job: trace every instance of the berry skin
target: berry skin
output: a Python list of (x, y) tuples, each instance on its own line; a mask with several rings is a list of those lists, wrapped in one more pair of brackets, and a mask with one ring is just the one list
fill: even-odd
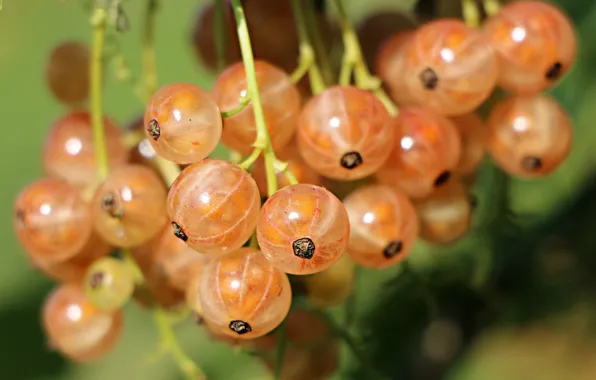
[[(152, 160), (156, 157), (157, 153), (147, 138), (143, 138), (138, 144), (130, 148), (129, 153), (129, 163), (134, 164), (140, 164), (149, 167), (154, 168), (153, 162)], [(130, 132), (144, 132), (144, 115), (136, 118), (127, 125), (126, 130)]]
[(494, 106), (487, 121), (486, 142), (488, 151), (501, 169), (514, 176), (523, 177), (534, 177), (543, 176), (552, 172), (565, 160), (570, 151), (572, 140), (572, 130), (570, 121), (566, 113), (554, 99), (544, 94), (534, 96), (519, 96), (508, 98)]
[(300, 153), (309, 166), (326, 177), (343, 180), (353, 180), (363, 178), (375, 172), (383, 163), (389, 154), (393, 135), (393, 123), (383, 104), (370, 92), (353, 87), (334, 86), (311, 98), (302, 110), (297, 133), (297, 140)]
[(572, 25), (568, 18), (558, 9), (554, 6), (543, 2), (533, 1), (522, 1), (504, 5), (499, 12), (485, 23), (484, 30), (497, 54), (500, 68), (499, 72), (498, 85), (506, 90), (516, 93), (531, 95), (549, 88), (559, 80), (574, 64), (577, 53), (577, 38)]
[(95, 229), (103, 239), (118, 247), (130, 248), (142, 245), (158, 234), (167, 221), (166, 204), (166, 190), (164, 184), (154, 171), (141, 165), (126, 165), (113, 170), (97, 189), (92, 201), (92, 212)]
[[(47, 135), (43, 153), (43, 163), (45, 171), (50, 176), (62, 178), (69, 182), (82, 187), (94, 184), (98, 181), (96, 156), (94, 148), (90, 113), (75, 111), (56, 121)], [(104, 117), (104, 127), (109, 167), (113, 168), (125, 164), (128, 159), (128, 152), (121, 142), (121, 133), (118, 127), (108, 119)]]
[[(289, 143), (295, 131), (300, 110), (301, 98), (296, 86), (292, 84), (287, 73), (275, 66), (263, 61), (255, 61), (255, 69), (264, 115), (273, 148), (278, 151)], [(248, 104), (242, 111), (224, 119), (224, 128), (222, 136), (223, 143), (228, 147), (244, 154), (250, 154), (257, 134), (252, 104)], [(226, 111), (239, 107), (240, 99), (247, 95), (247, 88), (244, 65), (240, 62), (227, 68), (218, 78), (213, 89), (213, 96), (217, 104), (222, 111)]]
[(324, 188), (312, 185), (300, 184), (286, 187), (280, 190), (267, 200), (263, 206), (257, 229), (257, 236), (260, 247), (265, 257), (274, 265), (287, 273), (304, 275), (319, 272), (329, 267), (339, 259), (346, 249), (349, 237), (350, 228), (347, 213), (340, 201), (331, 193)]
[(455, 171), (460, 175), (464, 177), (470, 177), (475, 173), (485, 155), (484, 144), (484, 137), (485, 131), (483, 123), (480, 117), (474, 113), (452, 118), (451, 119), (459, 132), (461, 139), (461, 145), (462, 151), (458, 166)]
[(383, 43), (379, 49), (376, 59), (375, 65), (377, 74), (381, 80), (385, 83), (389, 90), (388, 92), (395, 103), (400, 106), (414, 104), (415, 102), (412, 98), (406, 85), (406, 79), (403, 73), (405, 69), (407, 46), (411, 43), (415, 34), (415, 30), (406, 30), (395, 35)]
[(78, 189), (64, 181), (56, 178), (46, 178), (34, 182), (21, 191), (15, 202), (13, 218), (15, 231), (19, 240), (33, 260), (48, 262), (64, 261), (76, 255), (83, 247), (91, 235), (91, 214), (88, 206), (81, 197)]
[(426, 241), (436, 244), (449, 244), (454, 242), (465, 234), (469, 230), (472, 207), (469, 194), (467, 190), (462, 184), (457, 181), (453, 181), (444, 187), (438, 190), (429, 197), (415, 202), (416, 211), (420, 220), (420, 237)]
[(342, 254), (340, 259), (328, 268), (320, 272), (308, 276), (304, 276), (302, 280), (306, 288), (306, 297), (312, 306), (324, 308), (340, 305), (351, 295), (354, 283), (355, 272), (353, 260), (346, 254)]
[(381, 185), (368, 185), (357, 190), (344, 199), (344, 205), (349, 217), (351, 230), (348, 251), (352, 259), (359, 265), (375, 268), (384, 268), (402, 261), (408, 254), (418, 235), (418, 220), (414, 207), (407, 197), (400, 192), (387, 186)]
[(412, 198), (421, 198), (427, 196), (447, 182), (456, 168), (461, 157), (461, 144), (460, 137), (453, 123), (445, 118), (428, 110), (416, 107), (402, 107), (398, 116), (395, 120), (396, 132), (394, 136), (393, 149), (383, 167), (376, 173), (376, 177), (381, 183), (399, 188), (406, 195)]
[(55, 47), (50, 54), (46, 67), (46, 81), (52, 93), (59, 101), (68, 105), (78, 105), (87, 100), (89, 93), (89, 67), (90, 55), (87, 46), (78, 42), (65, 42)]
[(401, 73), (406, 79), (406, 87), (417, 104), (446, 116), (456, 116), (471, 112), (487, 99), (495, 86), (498, 73), (497, 58), (487, 39), (480, 31), (467, 27), (461, 20), (445, 19), (430, 22), (418, 29), (407, 49), (406, 55), (405, 72)]
[(76, 361), (87, 362), (97, 360), (113, 349), (120, 336), (123, 320), (121, 311), (111, 312), (104, 312), (97, 309), (87, 297), (81, 287), (73, 284), (63, 284), (54, 289), (46, 299), (43, 306), (42, 317), (44, 329), (52, 346), (66, 356)]
[(219, 142), (222, 132), (222, 121), (219, 109), (208, 92), (195, 85), (186, 83), (175, 83), (163, 87), (152, 96), (147, 106), (144, 117), (145, 131), (148, 140), (159, 155), (169, 160), (182, 164), (188, 164), (200, 161), (213, 152)]
[(134, 291), (135, 285), (134, 276), (131, 268), (127, 264), (120, 260), (110, 257), (105, 257), (98, 260), (91, 265), (88, 270), (85, 277), (84, 283), (86, 295), (97, 308), (103, 311), (110, 312), (116, 311), (124, 306), (126, 302), (130, 299)]
[(232, 252), (238, 249), (249, 239), (258, 221), (260, 205), (260, 198), (257, 185), (247, 172), (232, 164), (221, 160), (207, 159), (189, 166), (183, 170), (170, 189), (167, 202), (169, 215), (173, 225), (173, 233), (197, 251), (206, 254), (216, 254)]
[(285, 318), (289, 311), (292, 297), (291, 287), (287, 275), (275, 267), (256, 249), (247, 247), (212, 260), (205, 266), (199, 291), (205, 319), (211, 322), (228, 335), (240, 339), (250, 339), (264, 335), (276, 328)]

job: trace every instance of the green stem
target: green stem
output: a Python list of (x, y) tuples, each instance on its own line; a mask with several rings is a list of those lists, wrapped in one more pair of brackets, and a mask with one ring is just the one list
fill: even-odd
[(296, 177), (290, 171), (286, 169), (283, 173), (286, 177), (291, 185), (295, 185), (299, 183)]
[(331, 63), (325, 47), (323, 43), (323, 38), (321, 34), (314, 5), (312, 0), (304, 1), (305, 5), (301, 5), (300, 9), (305, 8), (305, 15), (304, 19), (306, 24), (306, 28), (310, 33), (310, 41), (312, 41), (313, 49), (316, 54), (317, 60), (320, 65), (318, 70), (321, 81), (325, 86), (334, 82), (334, 75)]
[(147, 99), (151, 97), (156, 90), (158, 85), (154, 43), (154, 34), (155, 16), (158, 4), (158, 0), (147, 0), (145, 15), (145, 21), (143, 37), (142, 59), (143, 63), (143, 75), (145, 86), (145, 91)]
[(225, 49), (226, 37), (224, 27), (224, 0), (215, 0), (214, 7), (214, 21), (213, 30), (215, 42), (216, 61), (216, 65), (217, 71), (221, 71), (225, 66)]
[(237, 25), (237, 31), (241, 49), (243, 63), (245, 69), (248, 95), (252, 103), (255, 119), (257, 134), (254, 147), (263, 151), (264, 156), (268, 195), (271, 196), (277, 191), (277, 180), (274, 168), (276, 157), (272, 147), (265, 119), (259, 92), (254, 61), (248, 28), (243, 8), (240, 0), (231, 0)]
[(103, 60), (103, 50), (105, 41), (107, 14), (104, 9), (98, 8), (94, 10), (91, 20), (93, 28), (93, 43), (90, 67), (90, 80), (91, 84), (90, 89), (91, 115), (94, 147), (96, 158), (99, 177), (103, 179), (107, 176), (109, 165), (104, 127), (103, 112), (103, 95), (102, 91)]
[(257, 148), (255, 149), (254, 149), (250, 156), (245, 159), (245, 160), (238, 164), (239, 167), (245, 170), (247, 170), (254, 164), (261, 154), (263, 152), (259, 149)]
[(483, 4), (486, 13), (489, 17), (494, 15), (498, 13), (500, 9), (500, 4), (499, 0), (484, 0)]
[(240, 100), (239, 104), (235, 107), (229, 110), (221, 112), (221, 117), (223, 118), (227, 118), (235, 115), (239, 113), (248, 105), (250, 101), (249, 97), (241, 97)]
[(475, 28), (479, 27), (480, 23), (480, 14), (475, 0), (462, 0), (462, 9), (464, 21), (468, 27)]
[(283, 366), (283, 362), (285, 350), (287, 344), (286, 323), (285, 321), (278, 327), (277, 338), (277, 342), (275, 362), (275, 379), (280, 380), (282, 372)]

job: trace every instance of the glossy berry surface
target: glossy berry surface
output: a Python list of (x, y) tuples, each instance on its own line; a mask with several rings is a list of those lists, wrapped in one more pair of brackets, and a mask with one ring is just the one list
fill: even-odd
[(219, 142), (222, 132), (222, 122), (219, 109), (209, 93), (195, 85), (186, 83), (175, 83), (163, 87), (152, 96), (147, 106), (144, 117), (145, 131), (148, 140), (159, 155), (169, 160), (182, 164), (188, 164), (200, 161), (213, 152)]
[(406, 86), (417, 104), (442, 114), (450, 116), (460, 115), (471, 112), (486, 100), (495, 87), (498, 71), (496, 55), (491, 47), (487, 38), (479, 31), (468, 27), (461, 21), (453, 19), (446, 19), (430, 22), (418, 29), (406, 53), (406, 70), (403, 74), (406, 78)]
[[(78, 186), (85, 186), (97, 183), (97, 169), (96, 154), (94, 149), (92, 128), (90, 114), (86, 112), (73, 112), (56, 121), (47, 135), (43, 153), (43, 165), (47, 174), (56, 177), (62, 178)], [(104, 117), (104, 130), (106, 142), (108, 161), (110, 168), (114, 168), (127, 162), (128, 158), (128, 153), (121, 141), (121, 133), (118, 127), (108, 119)]]
[(133, 271), (127, 264), (120, 260), (110, 257), (105, 257), (98, 260), (91, 265), (87, 271), (84, 281), (85, 292), (87, 296), (98, 309), (109, 312), (115, 311), (123, 307), (125, 303), (129, 300), (133, 293), (135, 286)]
[[(147, 137), (141, 139), (139, 143), (129, 148), (129, 163), (138, 164), (154, 168), (153, 160), (157, 155), (157, 153), (149, 141)], [(144, 133), (144, 116), (142, 115), (134, 119), (126, 126), (126, 131), (133, 133), (138, 133), (136, 132)]]
[[(295, 131), (300, 110), (301, 100), (298, 90), (290, 81), (288, 74), (279, 68), (263, 61), (255, 61), (255, 70), (265, 119), (273, 147), (277, 151), (289, 143)], [(224, 128), (222, 136), (223, 143), (228, 147), (244, 154), (250, 153), (257, 134), (253, 106), (249, 103), (243, 110), (224, 119)], [(247, 92), (246, 78), (243, 64), (239, 62), (229, 67), (218, 77), (213, 89), (213, 96), (217, 104), (222, 111), (227, 111), (237, 108), (240, 104), (241, 98), (246, 96)]]
[(247, 172), (230, 163), (219, 160), (207, 159), (187, 167), (176, 180), (170, 189), (167, 202), (169, 215), (172, 222), (173, 229), (172, 233), (199, 252), (207, 254), (216, 254), (234, 251), (241, 247), (250, 237), (258, 221), (260, 205), (260, 198), (257, 185)]
[(299, 184), (286, 187), (280, 190), (267, 200), (263, 206), (257, 229), (257, 236), (260, 247), (265, 257), (278, 268), (290, 274), (310, 274), (322, 271), (337, 261), (346, 250), (349, 237), (350, 228), (347, 214), (345, 209), (337, 197), (325, 189), (314, 185)]
[(418, 219), (413, 206), (409, 199), (399, 191), (384, 185), (368, 185), (358, 189), (344, 199), (344, 205), (349, 217), (351, 230), (348, 251), (351, 257), (357, 264), (369, 267), (378, 268), (386, 267), (405, 259), (418, 235)]
[[(287, 169), (296, 179), (298, 183), (320, 185), (322, 184), (323, 180), (322, 176), (308, 166), (300, 154), (295, 143), (291, 143), (276, 155), (278, 159), (288, 163)], [(251, 172), (251, 174), (255, 181), (262, 197), (267, 197), (267, 185), (265, 168), (263, 160), (259, 159), (255, 164)], [(277, 183), (279, 189), (291, 185), (286, 175), (281, 172), (276, 172)]]
[(92, 201), (92, 210), (95, 228), (101, 237), (115, 246), (129, 248), (142, 245), (158, 234), (162, 229), (167, 220), (166, 205), (167, 192), (161, 179), (150, 169), (140, 165), (126, 165), (113, 170), (98, 188)]
[(304, 107), (301, 114), (297, 134), (297, 140), (300, 152), (307, 164), (322, 175), (335, 179), (350, 180), (363, 178), (371, 174), (381, 166), (389, 154), (393, 135), (393, 126), (392, 121), (383, 104), (370, 92), (353, 87), (334, 86), (311, 98)]
[(545, 2), (531, 1), (522, 1), (504, 5), (498, 13), (487, 21), (484, 26), (484, 30), (497, 54), (499, 62), (499, 75), (498, 84), (503, 88), (511, 92), (530, 95), (549, 88), (569, 70), (575, 61), (577, 52), (577, 38), (571, 23), (561, 10)]
[(472, 207), (470, 195), (465, 187), (459, 181), (453, 181), (442, 188), (438, 190), (430, 196), (422, 200), (417, 201), (415, 205), (420, 221), (420, 237), (429, 242), (437, 244), (446, 244), (453, 243), (467, 232), (470, 226), (470, 222)]
[(272, 265), (256, 248), (242, 248), (234, 252), (212, 260), (205, 266), (199, 291), (205, 319), (209, 320), (228, 335), (242, 339), (249, 339), (264, 335), (271, 331), (280, 324), (289, 312), (292, 296), (290, 284), (287, 275)]
[(451, 118), (451, 120), (460, 134), (461, 140), (461, 155), (458, 166), (455, 171), (461, 176), (468, 177), (475, 173), (485, 155), (484, 142), (484, 137), (485, 131), (482, 119), (475, 113), (465, 115)]
[(406, 56), (407, 47), (411, 42), (415, 34), (415, 30), (406, 30), (395, 35), (390, 38), (381, 45), (377, 54), (375, 64), (377, 74), (384, 83), (388, 89), (389, 94), (394, 102), (398, 105), (407, 105), (415, 103), (406, 84), (406, 78), (403, 74), (405, 70)]
[(514, 176), (527, 177), (543, 176), (555, 170), (565, 159), (569, 153), (572, 141), (572, 130), (568, 116), (559, 104), (551, 97), (544, 95), (535, 96), (520, 96), (508, 98), (494, 106), (487, 121), (487, 131), (486, 142), (488, 151), (501, 169)]
[(74, 360), (87, 362), (99, 359), (113, 349), (120, 335), (122, 324), (122, 316), (121, 311), (111, 313), (101, 311), (95, 307), (87, 297), (81, 287), (73, 284), (63, 284), (54, 289), (46, 299), (43, 307), (42, 316), (43, 326), (51, 345), (63, 354)]
[(64, 181), (56, 178), (45, 178), (31, 184), (22, 190), (15, 201), (13, 219), (15, 231), (19, 240), (31, 258), (47, 262), (63, 261), (77, 254), (83, 247), (91, 235), (91, 213), (88, 206), (81, 197), (78, 189)]
[(393, 148), (385, 164), (376, 174), (377, 179), (382, 183), (399, 188), (407, 196), (414, 198), (419, 198), (427, 196), (437, 188), (443, 186), (451, 177), (459, 162), (461, 154), (461, 143), (459, 134), (451, 121), (428, 110), (416, 107), (402, 107), (398, 116), (395, 120), (396, 128), (393, 143)]
[(306, 288), (306, 297), (311, 304), (316, 307), (325, 308), (338, 305), (344, 302), (352, 293), (354, 283), (355, 271), (355, 266), (353, 261), (348, 254), (342, 254), (340, 259), (328, 268), (320, 272), (308, 276), (304, 276), (302, 280)]
[(87, 100), (89, 93), (89, 67), (90, 55), (89, 50), (86, 45), (78, 42), (65, 42), (55, 47), (50, 54), (46, 67), (46, 81), (52, 93), (59, 101), (69, 105), (77, 105)]

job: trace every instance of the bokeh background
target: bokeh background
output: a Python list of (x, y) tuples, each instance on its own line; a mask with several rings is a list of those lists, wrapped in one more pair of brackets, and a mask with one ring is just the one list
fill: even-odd
[[(572, 154), (563, 166), (547, 178), (529, 181), (504, 179), (487, 160), (480, 173), (473, 191), (479, 203), (470, 235), (451, 247), (437, 247), (419, 243), (406, 268), (361, 272), (357, 284), (355, 333), (374, 365), (396, 379), (444, 379), (463, 380), (522, 379), (596, 379), (596, 348), (590, 339), (596, 317), (593, 311), (596, 287), (596, 42), (596, 3), (585, 0), (561, 0), (556, 3), (568, 12), (577, 27), (581, 48), (576, 66), (552, 92), (573, 118), (575, 138)], [(41, 303), (53, 284), (31, 268), (12, 232), (12, 202), (21, 188), (42, 175), (40, 154), (45, 135), (52, 122), (67, 111), (52, 98), (45, 84), (44, 71), (45, 58), (53, 46), (65, 40), (90, 41), (88, 16), (79, 0), (5, 0), (0, 15), (0, 110), (3, 132), (0, 142), (1, 181), (0, 218), (0, 379), (155, 380), (179, 378), (177, 370), (171, 360), (150, 361), (158, 341), (151, 314), (133, 305), (127, 306), (124, 337), (116, 349), (102, 361), (84, 366), (68, 362), (49, 349), (39, 325)], [(157, 19), (156, 43), (160, 84), (187, 80), (209, 89), (214, 77), (199, 65), (190, 46), (190, 31), (201, 0), (163, 0)], [(251, 356), (206, 339), (204, 333), (190, 322), (177, 327), (182, 344), (212, 379), (269, 379), (261, 363)], [(105, 86), (105, 112), (123, 125), (144, 110), (129, 86), (115, 81), (112, 74)], [(117, 37), (121, 48), (134, 71), (139, 69), (142, 0), (128, 0), (124, 4), (131, 23), (131, 31)], [(430, 2), (409, 0), (347, 0), (350, 16), (358, 22), (374, 11), (398, 9), (428, 13)], [(348, 352), (343, 352), (342, 366), (335, 378), (367, 379)], [(442, 15), (457, 16), (457, 1), (443, 1), (439, 8)]]

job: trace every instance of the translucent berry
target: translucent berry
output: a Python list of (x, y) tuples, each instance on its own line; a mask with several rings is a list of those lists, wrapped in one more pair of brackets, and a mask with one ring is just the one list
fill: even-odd
[[(158, 154), (145, 136), (137, 145), (132, 146), (129, 150), (129, 163), (135, 164), (139, 164), (153, 168), (153, 158)], [(140, 116), (131, 121), (126, 127), (126, 130), (132, 133), (139, 132), (144, 133), (144, 117)]]
[(393, 133), (392, 121), (383, 104), (370, 92), (353, 87), (344, 87), (336, 86), (326, 90), (312, 98), (304, 107), (301, 114), (297, 134), (297, 139), (300, 152), (307, 164), (324, 176), (336, 179), (351, 180), (363, 178), (375, 172), (383, 163), (389, 154)]
[(197, 315), (201, 317), (204, 313), (200, 297), (200, 288), (203, 275), (203, 269), (198, 271), (194, 271), (190, 277), (185, 290), (185, 294), (186, 304), (189, 309)]
[(153, 259), (156, 265), (161, 267), (166, 277), (171, 285), (179, 290), (184, 292), (195, 273), (200, 273), (209, 257), (197, 252), (186, 244), (185, 242), (172, 233), (172, 229), (168, 226), (155, 241)]
[(31, 258), (43, 261), (62, 261), (74, 256), (85, 244), (89, 238), (92, 230), (91, 223), (91, 214), (88, 206), (81, 197), (78, 189), (64, 181), (56, 178), (46, 178), (34, 182), (21, 191), (15, 202), (13, 218), (15, 231), (19, 240)]
[(49, 57), (46, 68), (46, 80), (54, 96), (60, 101), (69, 105), (76, 105), (87, 100), (89, 93), (89, 67), (90, 55), (87, 46), (78, 42), (66, 42), (54, 47)]
[(462, 184), (457, 181), (453, 181), (444, 187), (438, 190), (426, 199), (419, 200), (415, 203), (416, 211), (420, 220), (420, 237), (429, 242), (437, 244), (448, 244), (454, 242), (465, 234), (469, 230), (472, 207), (471, 199), (467, 190)]
[(273, 266), (259, 251), (253, 248), (242, 248), (234, 252), (212, 260), (205, 266), (199, 291), (205, 319), (209, 320), (228, 335), (242, 339), (249, 339), (264, 335), (271, 331), (280, 324), (289, 312), (292, 297), (290, 284), (287, 275)]
[(554, 99), (544, 94), (534, 96), (519, 96), (508, 98), (494, 106), (487, 121), (486, 141), (488, 150), (495, 161), (503, 170), (512, 175), (523, 177), (533, 177), (546, 175), (554, 170), (565, 160), (569, 153), (572, 141), (572, 131), (569, 118), (566, 113)]
[(354, 283), (354, 263), (347, 254), (342, 254), (340, 259), (328, 268), (320, 272), (308, 276), (304, 276), (302, 280), (306, 288), (306, 297), (311, 304), (316, 307), (325, 308), (341, 304), (351, 295)]
[(504, 5), (499, 12), (485, 23), (484, 30), (497, 54), (499, 63), (499, 75), (498, 84), (503, 88), (512, 92), (530, 95), (549, 88), (570, 69), (575, 61), (577, 52), (577, 38), (570, 20), (565, 16), (561, 10), (547, 3), (535, 1), (521, 1)]
[(115, 246), (128, 248), (142, 245), (160, 232), (167, 220), (166, 205), (167, 194), (163, 182), (152, 170), (140, 165), (126, 165), (113, 170), (98, 188), (92, 201), (92, 210), (95, 229), (104, 239)]
[(411, 42), (415, 34), (415, 30), (406, 30), (391, 37), (380, 46), (376, 59), (375, 65), (377, 74), (384, 83), (388, 89), (389, 94), (395, 103), (399, 105), (410, 105), (415, 103), (406, 85), (406, 79), (404, 75), (405, 68), (407, 47)]
[[(300, 154), (295, 143), (292, 143), (277, 154), (277, 158), (288, 163), (287, 171), (291, 173), (299, 183), (321, 185), (323, 180), (322, 176), (308, 166)], [(262, 197), (268, 197), (266, 175), (263, 159), (259, 159), (255, 164), (252, 170), (251, 174), (255, 181)], [(276, 176), (279, 189), (291, 185), (286, 175), (280, 172), (276, 172)]]
[(152, 96), (147, 106), (144, 117), (145, 131), (148, 140), (159, 155), (169, 160), (182, 164), (187, 164), (197, 162), (203, 159), (213, 152), (219, 142), (222, 132), (222, 123), (219, 109), (208, 92), (195, 85), (186, 83), (175, 83), (163, 87)]
[(300, 184), (283, 188), (270, 197), (263, 206), (257, 229), (257, 236), (260, 248), (267, 259), (278, 268), (290, 274), (310, 274), (322, 271), (337, 261), (346, 250), (349, 236), (350, 228), (347, 213), (340, 201), (331, 193), (324, 188), (312, 185)]
[(98, 309), (109, 312), (119, 310), (131, 297), (135, 287), (135, 283), (133, 271), (127, 264), (120, 260), (110, 257), (105, 257), (98, 260), (91, 265), (87, 271), (84, 281), (85, 291), (87, 296)]
[(401, 261), (405, 258), (411, 249), (418, 235), (418, 219), (413, 206), (409, 199), (399, 191), (383, 185), (368, 185), (358, 189), (344, 199), (344, 205), (349, 217), (351, 230), (348, 251), (352, 259), (359, 265), (376, 268), (383, 268)]
[(485, 129), (481, 118), (475, 113), (465, 115), (451, 118), (451, 120), (454, 124), (459, 132), (461, 139), (461, 155), (458, 166), (455, 171), (460, 175), (466, 177), (473, 175), (482, 161), (485, 153), (484, 146), (484, 139)]
[(54, 289), (47, 298), (43, 306), (42, 318), (45, 331), (52, 346), (65, 355), (74, 360), (87, 362), (99, 359), (113, 349), (120, 335), (122, 324), (122, 316), (121, 311), (111, 312), (105, 312), (97, 309), (85, 295), (84, 290), (79, 286), (72, 284), (64, 284)]
[(190, 166), (183, 170), (170, 189), (168, 197), (168, 210), (173, 229), (172, 233), (199, 252), (207, 254), (215, 254), (234, 251), (241, 247), (249, 238), (253, 232), (258, 220), (260, 205), (260, 195), (256, 184), (248, 173), (237, 166), (227, 162), (219, 160), (206, 159)]
[(376, 173), (377, 179), (382, 183), (400, 188), (408, 197), (419, 198), (427, 196), (436, 188), (443, 186), (451, 177), (459, 162), (461, 154), (461, 140), (456, 128), (451, 121), (426, 109), (414, 107), (402, 107), (396, 121), (396, 132), (394, 136), (393, 148), (389, 157), (382, 168)]
[[(96, 154), (94, 149), (92, 128), (90, 114), (86, 112), (72, 112), (54, 123), (46, 139), (43, 154), (43, 162), (46, 173), (52, 176), (62, 178), (78, 186), (84, 186), (95, 184), (97, 180), (97, 169)], [(104, 117), (104, 127), (108, 160), (111, 169), (124, 164), (128, 161), (128, 153), (121, 141), (121, 131), (108, 119)]]
[(498, 71), (496, 56), (487, 39), (480, 31), (467, 27), (462, 21), (453, 19), (445, 19), (430, 22), (421, 27), (416, 33), (406, 51), (406, 70), (402, 74), (406, 79), (406, 86), (417, 104), (442, 114), (452, 116), (465, 114), (474, 110), (488, 98), (496, 83)]
[[(264, 61), (255, 61), (255, 67), (260, 96), (267, 127), (274, 149), (278, 151), (289, 143), (295, 131), (300, 110), (301, 102), (300, 95), (296, 87), (291, 82), (287, 73), (280, 69)], [(248, 104), (242, 111), (224, 119), (224, 128), (222, 138), (223, 143), (228, 147), (244, 154), (248, 154), (252, 151), (256, 136), (255, 118), (252, 105)], [(227, 68), (218, 78), (213, 89), (213, 95), (217, 104), (222, 111), (228, 111), (238, 107), (242, 98), (247, 95), (247, 88), (244, 65), (240, 62)]]
[(110, 246), (93, 231), (83, 247), (72, 257), (64, 261), (57, 262), (40, 257), (30, 257), (32, 264), (45, 275), (56, 281), (65, 283), (70, 282), (75, 282), (82, 283), (83, 279), (88, 268), (95, 260), (108, 255), (112, 251), (112, 247)]

